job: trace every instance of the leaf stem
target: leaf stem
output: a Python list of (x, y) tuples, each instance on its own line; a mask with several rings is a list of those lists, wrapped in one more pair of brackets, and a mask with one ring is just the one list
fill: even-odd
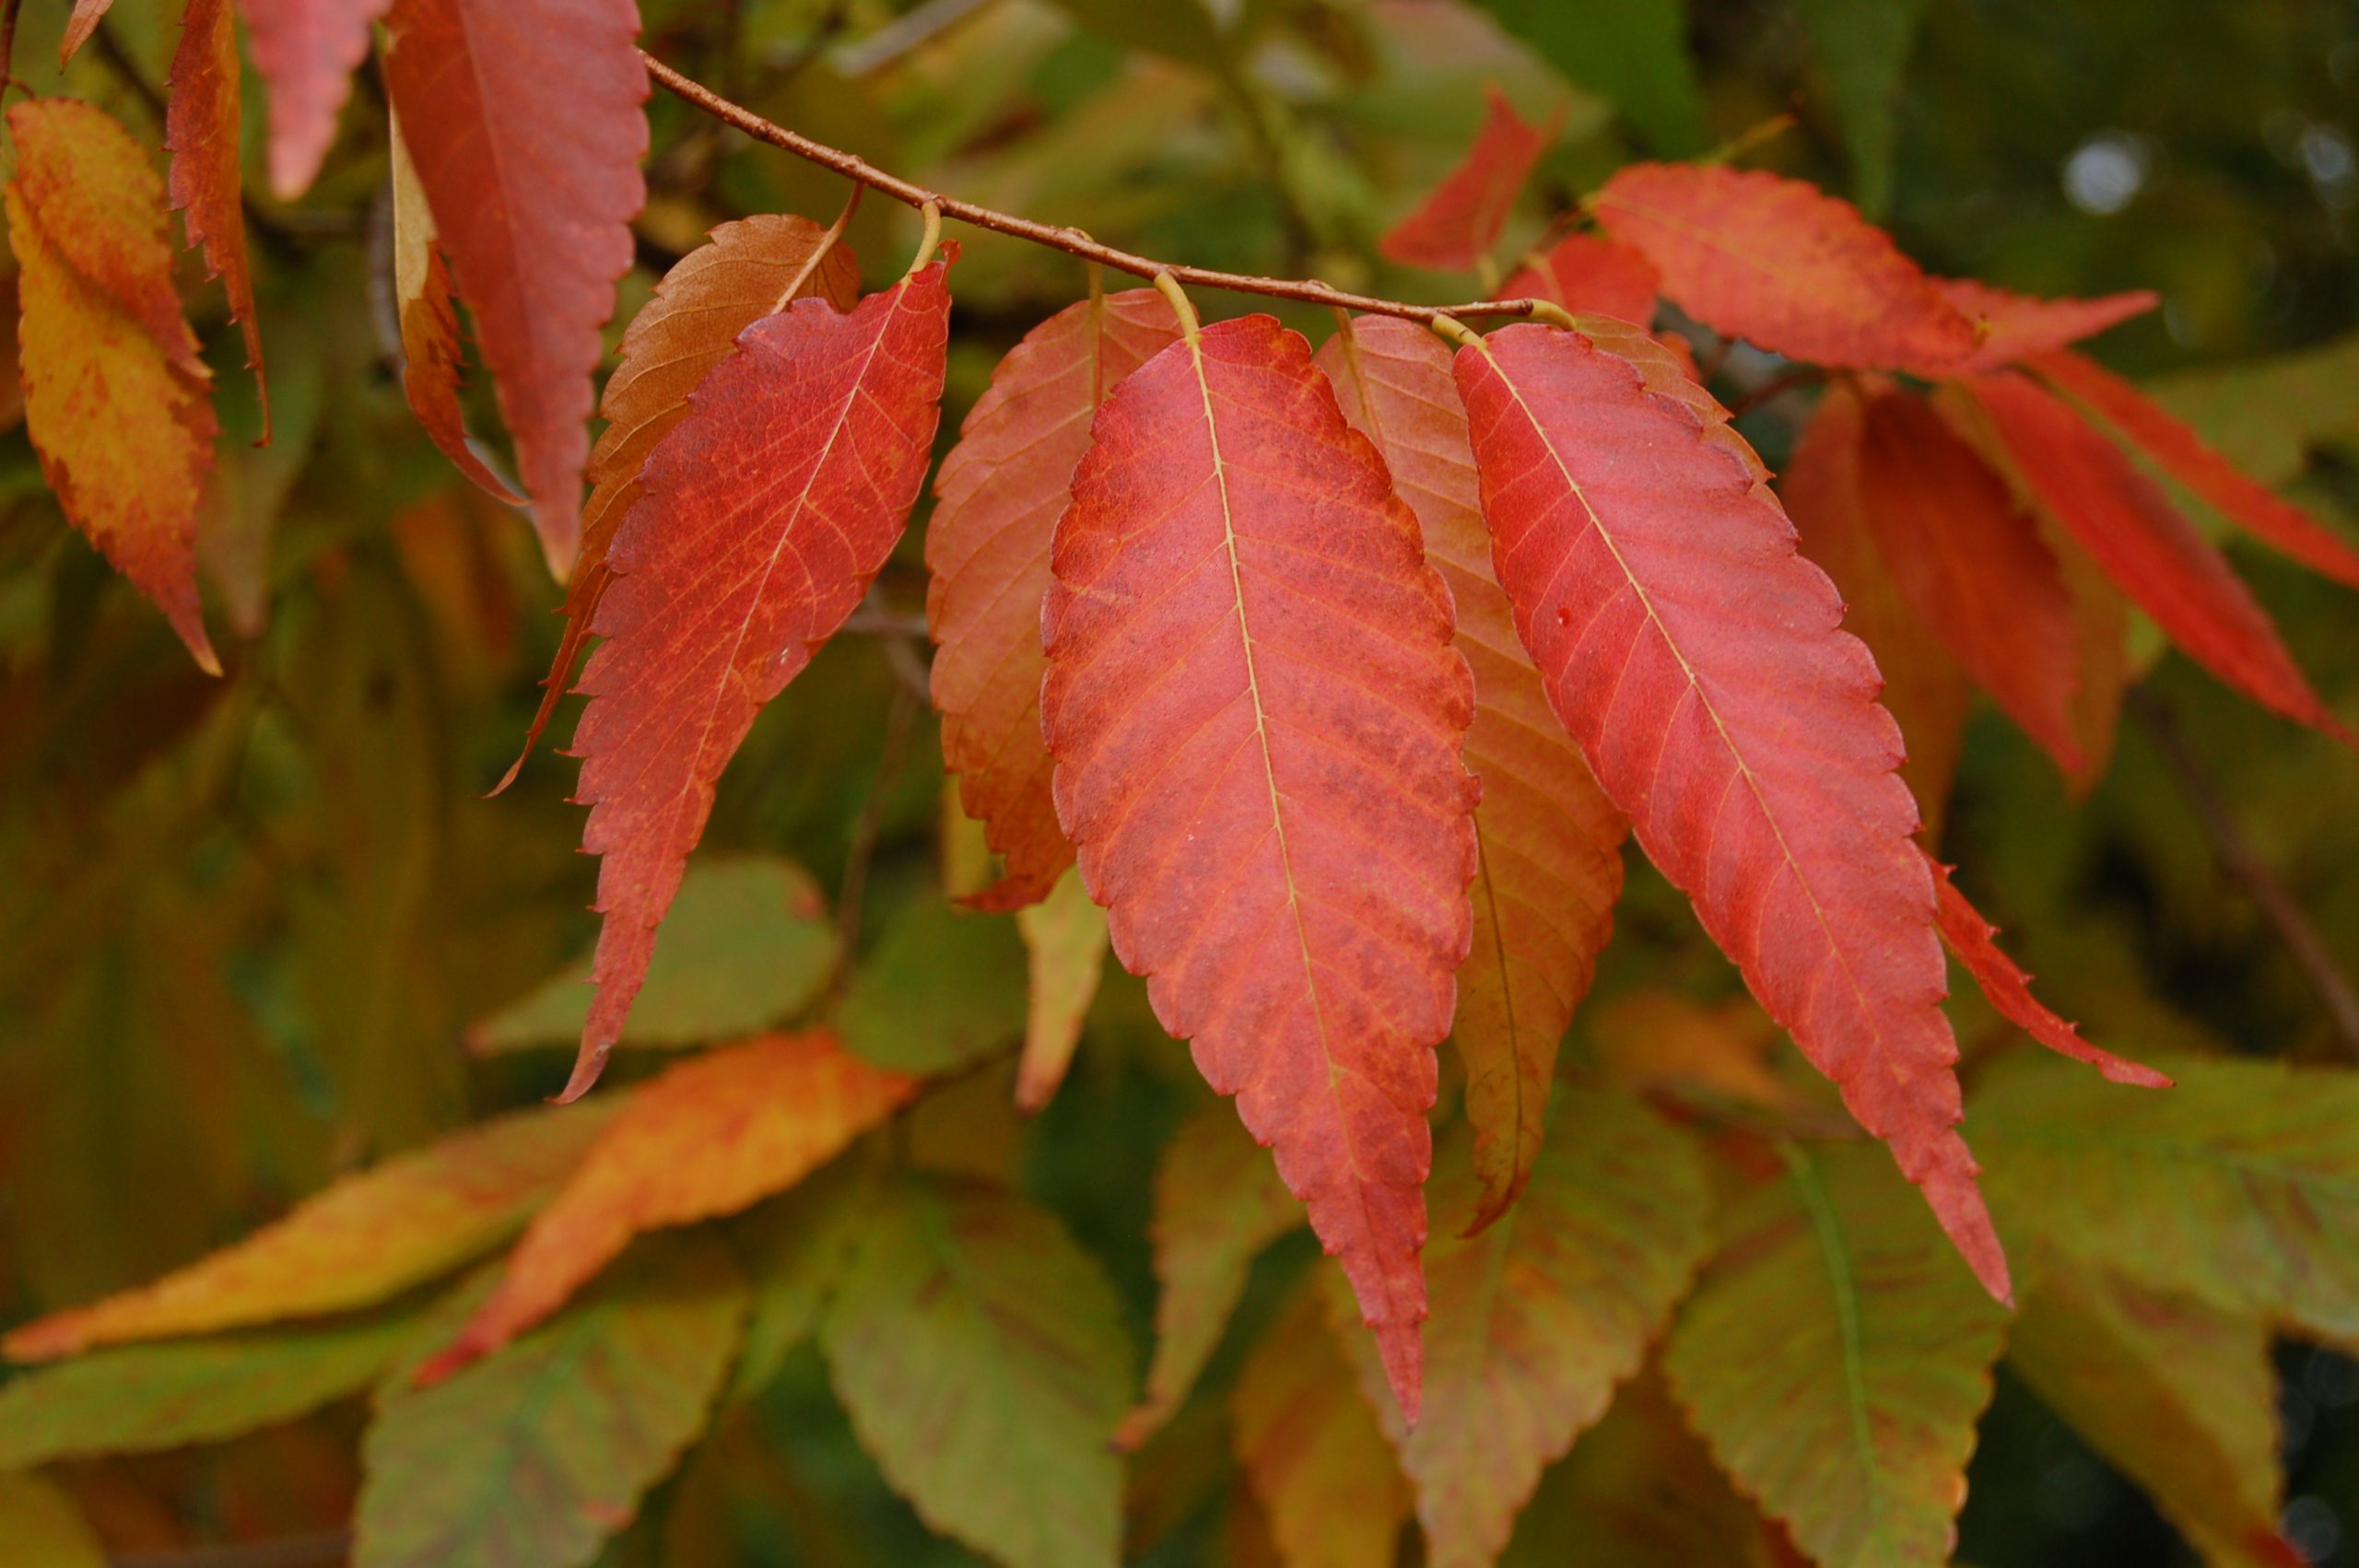
[(1078, 228), (1043, 223), (941, 194), (874, 166), (855, 155), (807, 138), (759, 116), (642, 51), (640, 54), (653, 80), (693, 107), (760, 141), (797, 156), (916, 209), (933, 204), (941, 216), (1026, 240), (1148, 280), (1168, 273), (1178, 283), (1330, 306), (1427, 322), (1439, 319), (1488, 316), (1531, 317), (1539, 314), (1542, 302), (1524, 298), (1431, 306), (1345, 292), (1316, 279), (1291, 279), (1237, 274), (1156, 260), (1098, 242)]

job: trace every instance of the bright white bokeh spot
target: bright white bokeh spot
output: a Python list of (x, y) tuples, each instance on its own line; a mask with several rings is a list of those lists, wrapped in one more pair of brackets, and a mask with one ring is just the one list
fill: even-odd
[(2127, 135), (2108, 131), (2088, 138), (2067, 158), (2062, 170), (2062, 183), (2067, 197), (2081, 210), (2100, 216), (2120, 212), (2139, 194), (2150, 174), (2150, 160), (2144, 147)]

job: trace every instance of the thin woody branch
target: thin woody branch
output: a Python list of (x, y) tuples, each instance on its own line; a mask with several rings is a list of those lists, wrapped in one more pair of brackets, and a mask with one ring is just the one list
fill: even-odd
[(877, 168), (855, 155), (821, 144), (764, 119), (641, 51), (642, 60), (653, 79), (688, 104), (760, 141), (793, 154), (914, 208), (935, 207), (943, 217), (1031, 241), (1144, 279), (1168, 275), (1183, 284), (1392, 316), (1429, 323), (1437, 320), (1483, 316), (1550, 317), (1555, 314), (1545, 302), (1524, 298), (1439, 305), (1425, 305), (1345, 292), (1315, 279), (1288, 279), (1231, 273), (1156, 260), (1099, 242), (1078, 228), (1048, 224), (991, 209), (934, 192)]

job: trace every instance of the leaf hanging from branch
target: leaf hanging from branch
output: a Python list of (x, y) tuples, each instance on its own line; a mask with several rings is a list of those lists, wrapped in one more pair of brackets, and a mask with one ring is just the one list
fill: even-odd
[(1392, 261), (1438, 271), (1465, 271), (1475, 267), (1496, 244), (1535, 162), (1555, 138), (1565, 113), (1561, 105), (1543, 126), (1524, 122), (1505, 95), (1495, 87), (1487, 87), (1487, 118), (1479, 135), (1457, 165), (1422, 202), (1378, 241), (1380, 253)]
[(274, 193), (282, 200), (294, 201), (311, 184), (335, 134), (337, 115), (347, 95), (351, 75), (368, 53), (370, 25), (386, 11), (388, 0), (238, 0), (248, 28), (250, 53), (268, 88), (268, 172)]
[(165, 146), (171, 155), (168, 185), (173, 206), (182, 212), (190, 244), (201, 248), (210, 275), (221, 279), (231, 316), (242, 330), (248, 366), (255, 374), (263, 427), (260, 446), (270, 444), (269, 402), (245, 235), (240, 169), (241, 75), (229, 0), (190, 0), (182, 19), (182, 35), (169, 73)]
[(2029, 357), (2044, 356), (2155, 309), (2161, 297), (2146, 290), (2087, 298), (2042, 298), (2013, 293), (1973, 279), (1939, 279), (1936, 285), (1952, 304), (1977, 322), (1982, 336), (1981, 346), (1954, 370), (1957, 374), (1996, 369)]
[(1568, 310), (1606, 315), (1644, 326), (1653, 318), (1661, 275), (1644, 253), (1629, 246), (1597, 236), (1575, 233), (1559, 240), (1508, 277), (1499, 289), (1502, 298), (1534, 298), (1548, 300)]

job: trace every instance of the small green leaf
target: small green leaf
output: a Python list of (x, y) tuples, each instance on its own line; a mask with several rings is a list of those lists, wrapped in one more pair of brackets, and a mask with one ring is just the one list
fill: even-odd
[(1890, 201), (1893, 175), (1895, 107), (1906, 65), (1928, 0), (1796, 0), (1827, 83), (1828, 96), (1850, 159), (1856, 205), (1871, 217), (1880, 216)]
[(755, 1398), (774, 1378), (789, 1355), (815, 1332), (823, 1310), (841, 1279), (866, 1217), (874, 1185), (870, 1165), (854, 1152), (790, 1190), (747, 1211), (727, 1227), (752, 1286), (752, 1305), (726, 1402), (737, 1403)]
[(1575, 6), (1559, 0), (1479, 0), (1506, 30), (1526, 43), (1569, 81), (1618, 105), (1655, 153), (1670, 158), (1700, 150), (1705, 139), (1704, 104), (1686, 48), (1686, 27), (1682, 0), (1591, 0)]
[(1027, 958), (1012, 919), (962, 912), (937, 899), (922, 898), (899, 913), (868, 957), (859, 965), (836, 1018), (837, 1027), (847, 1048), (875, 1065), (918, 1074), (943, 1072), (977, 1059), (1021, 1037), (1027, 1019)]

